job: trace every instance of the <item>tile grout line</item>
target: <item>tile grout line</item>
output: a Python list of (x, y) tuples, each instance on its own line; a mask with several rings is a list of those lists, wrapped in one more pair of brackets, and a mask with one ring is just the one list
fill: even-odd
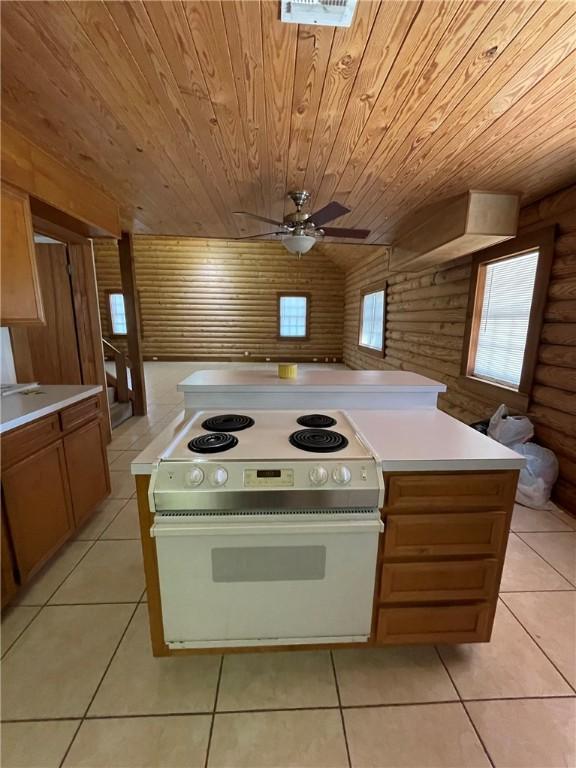
[(208, 768), (208, 764), (213, 732), (216, 713), (219, 694), (224, 662), (224, 653), (221, 656), (216, 687), (213, 708), (211, 714), (211, 719), (209, 731), (204, 764), (204, 768)]
[[(35, 616), (31, 620), (5, 651), (2, 650), (1, 659), (4, 659), (32, 624), (40, 615), (45, 608), (50, 607), (49, 602), (64, 583), (88, 554), (95, 545), (97, 540), (92, 540), (91, 544), (86, 551), (70, 571), (62, 580), (54, 590), (48, 597), (45, 602), (35, 605), (16, 605), (12, 607), (38, 607), (39, 609)], [(71, 540), (66, 543), (72, 543), (76, 540)]]
[(576, 688), (570, 682), (544, 649), (538, 642), (527, 627), (523, 623), (510, 606), (499, 596), (499, 599), (505, 607), (518, 622), (542, 653), (574, 693), (576, 696)]
[[(516, 534), (521, 541), (527, 546), (536, 554), (559, 575), (569, 584), (574, 588), (576, 588), (576, 583), (574, 583), (562, 573), (528, 542), (523, 539), (520, 534)], [(576, 542), (576, 531), (564, 531), (562, 532), (535, 532), (540, 534), (553, 533), (557, 533), (574, 534)]]
[(338, 704), (343, 732), (345, 746), (347, 755), (348, 767), (352, 768), (352, 764), (346, 728), (344, 713), (342, 706), (341, 696), (339, 686), (336, 669), (333, 652), (331, 648), (329, 652), (337, 696)]
[[(508, 701), (526, 701), (575, 700), (576, 696), (571, 694), (548, 696), (506, 697), (461, 699), (457, 698), (438, 701), (423, 701), (349, 705), (342, 706), (342, 710), (380, 709), (410, 707), (435, 706), (446, 704), (463, 704)], [(86, 715), (83, 719), (87, 721), (157, 718), (162, 717), (204, 717), (213, 715), (213, 710), (199, 711), (162, 712), (104, 715)], [(257, 714), (265, 714), (271, 712), (294, 712), (335, 711), (340, 709), (338, 705), (328, 706), (319, 706), (282, 708), (227, 710), (216, 711), (216, 715)], [(69, 716), (49, 718), (3, 719), (2, 724), (44, 722), (58, 722), (75, 720), (79, 717)]]
[(443, 658), (436, 644), (434, 646), (435, 651), (458, 696), (460, 704), (464, 711), (469, 722), (473, 729), (492, 768), (496, 768), (485, 743), (480, 734), (469, 712), (465, 705), (457, 685), (450, 672), (448, 667)]
[[(102, 540), (102, 537), (104, 534), (117, 518), (119, 515), (125, 508), (130, 500), (128, 498), (125, 502), (116, 513), (110, 522), (106, 525), (97, 538), (98, 541)], [(125, 501), (122, 498), (121, 501)]]
[(59, 768), (63, 766), (65, 761), (82, 725), (86, 721), (88, 712), (97, 694), (123, 640), (126, 635), (139, 606), (139, 603), (136, 603), (133, 610), (104, 670), (98, 683), (94, 691), (80, 720), (77, 728), (59, 764)]

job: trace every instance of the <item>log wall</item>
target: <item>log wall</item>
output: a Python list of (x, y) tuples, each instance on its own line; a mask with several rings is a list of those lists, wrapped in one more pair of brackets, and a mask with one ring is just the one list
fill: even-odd
[[(495, 405), (463, 389), (458, 382), (460, 368), (471, 265), (471, 256), (438, 268), (432, 268), (416, 273), (389, 273), (386, 251), (359, 262), (355, 259), (338, 261), (347, 268), (344, 337), (344, 362), (351, 367), (411, 370), (445, 382), (449, 389), (439, 397), (439, 407), (459, 419), (468, 423), (488, 416), (495, 410)], [(520, 220), (520, 232), (556, 223), (555, 255), (539, 349), (539, 359), (528, 414), (536, 425), (536, 440), (557, 453), (560, 465), (560, 476), (555, 489), (555, 498), (562, 506), (576, 513), (576, 185), (523, 209)], [(358, 347), (360, 291), (364, 286), (382, 279), (388, 280), (387, 299), (386, 354), (384, 360), (365, 353)]]
[[(267, 360), (334, 361), (342, 358), (344, 273), (319, 247), (299, 261), (287, 252), (280, 243), (141, 236), (134, 237), (136, 278), (139, 297), (145, 359), (177, 360)], [(310, 294), (310, 339), (299, 341), (283, 341), (277, 339), (277, 295), (278, 291)], [(93, 241), (104, 337), (110, 335), (106, 305), (106, 289), (119, 289), (121, 285), (117, 246), (114, 240), (103, 239)], [(112, 339), (115, 345), (124, 349), (123, 339)]]

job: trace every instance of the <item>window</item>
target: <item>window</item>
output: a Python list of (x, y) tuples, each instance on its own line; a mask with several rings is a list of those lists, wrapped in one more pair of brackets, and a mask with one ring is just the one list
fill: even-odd
[(472, 375), (478, 378), (484, 379), (517, 389), (519, 385), (527, 337), (538, 258), (538, 250), (487, 264), (482, 266), (483, 294), (479, 308), (479, 325), (473, 359)]
[(517, 238), (475, 256), (463, 361), (463, 376), (475, 387), (478, 394), (485, 394), (522, 410), (527, 406), (535, 364), (553, 250), (553, 230), (545, 231)]
[(279, 330), (278, 334), (280, 339), (307, 339), (309, 331), (309, 298), (307, 294), (298, 294), (294, 295), (278, 294), (278, 322)]
[(124, 298), (123, 294), (119, 291), (108, 291), (108, 306), (110, 331), (112, 336), (119, 336), (127, 334), (127, 329), (125, 309)]
[(368, 288), (361, 292), (359, 345), (369, 351), (382, 356), (384, 351), (385, 329), (385, 304), (386, 284), (375, 287)]

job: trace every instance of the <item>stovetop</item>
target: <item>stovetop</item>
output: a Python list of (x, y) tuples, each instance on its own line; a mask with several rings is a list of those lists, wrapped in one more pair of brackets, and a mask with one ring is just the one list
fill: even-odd
[(210, 461), (296, 461), (320, 459), (338, 461), (356, 459), (367, 459), (373, 455), (371, 450), (362, 440), (344, 412), (328, 410), (318, 414), (305, 413), (300, 410), (276, 410), (272, 411), (244, 411), (240, 413), (230, 414), (213, 411), (198, 412), (194, 418), (165, 451), (161, 458), (165, 460)]

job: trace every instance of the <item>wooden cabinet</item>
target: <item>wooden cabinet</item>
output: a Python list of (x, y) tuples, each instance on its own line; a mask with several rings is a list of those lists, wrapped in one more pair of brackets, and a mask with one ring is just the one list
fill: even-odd
[(392, 475), (388, 478), (386, 509), (396, 514), (405, 512), (410, 513), (419, 512), (428, 513), (433, 511), (446, 512), (458, 511), (462, 512), (507, 509), (514, 500), (515, 486), (510, 480), (509, 472), (484, 472), (480, 473), (452, 472), (453, 473)]
[(42, 324), (44, 320), (42, 299), (37, 269), (29, 198), (26, 193), (2, 181), (1, 188), (1, 312), (0, 321), (2, 325)]
[(379, 645), (399, 643), (456, 643), (489, 641), (490, 637), (508, 536), (518, 475), (517, 471), (484, 472), (402, 473), (385, 475), (386, 495), (383, 513), (385, 530), (381, 543), (375, 602), (375, 643)]
[(463, 643), (490, 639), (490, 622), (491, 608), (488, 603), (465, 605), (396, 607), (388, 606), (380, 608), (378, 618), (377, 641), (382, 644), (435, 643)]
[(105, 445), (104, 423), (99, 396), (92, 396), (64, 409), (13, 430), (2, 436), (2, 499), (3, 503), (2, 554), (2, 605), (6, 604), (19, 588), (26, 583), (92, 513), (100, 502), (110, 493), (110, 480)]
[(64, 448), (72, 501), (72, 506), (76, 525), (83, 523), (101, 499), (110, 493), (109, 477), (101, 422), (93, 420), (64, 438)]
[(498, 561), (493, 558), (484, 560), (425, 562), (427, 563), (385, 563), (382, 567), (380, 590), (380, 601), (401, 603), (454, 601), (459, 600), (487, 600), (492, 596), (497, 585), (498, 573)]
[(506, 513), (495, 512), (491, 513), (462, 514), (456, 513), (443, 515), (439, 514), (389, 515), (387, 519), (384, 553), (386, 558), (412, 558), (441, 556), (494, 555), (500, 550), (506, 526)]
[(16, 593), (18, 588), (16, 570), (11, 542), (9, 538), (9, 533), (5, 519), (4, 509), (2, 505), (0, 524), (0, 544), (1, 548), (0, 555), (1, 581), (1, 606), (4, 607), (13, 597)]
[(3, 472), (2, 483), (7, 517), (14, 548), (17, 568), (23, 583), (51, 556), (70, 535), (74, 526), (72, 515), (63, 443), (58, 440)]

